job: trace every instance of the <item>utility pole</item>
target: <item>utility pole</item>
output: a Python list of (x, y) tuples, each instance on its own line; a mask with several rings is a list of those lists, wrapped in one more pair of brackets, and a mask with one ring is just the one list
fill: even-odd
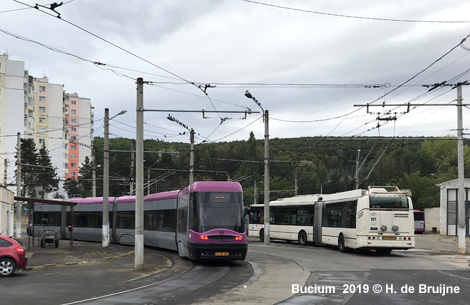
[(95, 197), (96, 197), (96, 167), (95, 152), (94, 145), (92, 148), (92, 196)]
[(137, 96), (136, 119), (136, 190), (135, 223), (135, 259), (134, 263), (135, 269), (142, 269), (144, 266), (144, 234), (143, 230), (144, 220), (144, 205), (143, 182), (144, 169), (143, 166), (143, 153), (144, 149), (143, 144), (143, 125), (144, 121), (143, 88), (143, 78), (137, 78)]
[(356, 185), (355, 189), (358, 189), (359, 187), (359, 170), (360, 172), (359, 166), (360, 150), (359, 148), (357, 151), (356, 166), (356, 170), (355, 179)]
[(458, 143), (458, 231), (459, 247), (458, 254), (466, 254), (466, 242), (465, 238), (466, 234), (465, 202), (464, 169), (464, 159), (463, 136), (463, 125), (462, 102), (462, 88), (461, 84), (458, 84), (457, 89), (457, 121)]
[(7, 173), (8, 159), (4, 159), (4, 186), (6, 189), (7, 185)]
[(265, 233), (264, 240), (264, 245), (270, 245), (270, 209), (269, 205), (270, 197), (269, 174), (269, 117), (269, 113), (266, 109), (264, 113), (265, 129), (265, 142), (264, 149), (265, 157), (264, 164), (265, 162), (264, 177), (264, 235)]
[(109, 109), (105, 107), (104, 128), (104, 146), (103, 179), (103, 203), (102, 226), (102, 247), (106, 249), (109, 245)]
[(247, 90), (245, 93), (246, 97), (253, 100), (263, 111), (263, 118), (265, 125), (264, 161), (265, 166), (264, 171), (264, 245), (270, 245), (270, 211), (269, 202), (270, 198), (269, 175), (269, 114), (268, 110), (264, 110), (259, 101)]
[(257, 182), (258, 181), (254, 180), (254, 204), (257, 204), (258, 192)]
[[(21, 196), (21, 143), (20, 132), (18, 132), (17, 135), (17, 175), (16, 179), (17, 189), (17, 196)], [(15, 237), (17, 238), (21, 238), (21, 202), (17, 200), (16, 205), (16, 226)]]
[(191, 129), (190, 132), (190, 160), (189, 179), (189, 185), (192, 185), (194, 181), (194, 135), (195, 133), (193, 129)]
[(295, 196), (299, 195), (298, 194), (297, 178), (297, 169), (295, 172)]

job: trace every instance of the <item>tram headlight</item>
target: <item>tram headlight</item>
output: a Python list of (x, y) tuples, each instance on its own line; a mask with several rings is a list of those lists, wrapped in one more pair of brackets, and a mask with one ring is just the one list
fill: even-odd
[(201, 238), (200, 236), (201, 240), (208, 240), (208, 236), (201, 236)]

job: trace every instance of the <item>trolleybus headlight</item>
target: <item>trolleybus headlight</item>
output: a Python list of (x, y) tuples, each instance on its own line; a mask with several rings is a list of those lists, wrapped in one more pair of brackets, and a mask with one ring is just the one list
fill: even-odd
[(392, 228), (392, 230), (396, 232), (397, 230), (398, 232), (399, 228), (397, 225), (393, 225)]
[(386, 231), (387, 230), (387, 226), (386, 225), (382, 225), (381, 228), (382, 231)]

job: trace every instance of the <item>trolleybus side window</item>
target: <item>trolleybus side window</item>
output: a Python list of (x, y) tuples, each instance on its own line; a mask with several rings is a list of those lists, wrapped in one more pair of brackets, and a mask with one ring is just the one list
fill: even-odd
[(352, 201), (348, 207), (348, 215), (347, 224), (347, 228), (356, 228), (356, 217), (357, 205), (357, 201), (354, 201), (353, 203)]
[(249, 223), (252, 224), (260, 224), (264, 223), (263, 214), (264, 216), (264, 210), (263, 212), (261, 208), (251, 208), (250, 219)]
[(408, 202), (408, 198), (403, 196), (371, 196), (370, 199), (370, 208), (389, 208), (387, 209), (396, 208), (404, 208), (408, 209), (409, 207)]
[(343, 204), (340, 204), (335, 203), (331, 204), (328, 204), (323, 210), (323, 227), (342, 227), (343, 215)]

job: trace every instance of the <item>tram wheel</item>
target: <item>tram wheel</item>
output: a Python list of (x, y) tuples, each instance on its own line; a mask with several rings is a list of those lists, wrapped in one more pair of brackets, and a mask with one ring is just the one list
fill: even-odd
[(184, 257), (183, 252), (183, 247), (181, 242), (178, 242), (178, 254), (180, 257)]

